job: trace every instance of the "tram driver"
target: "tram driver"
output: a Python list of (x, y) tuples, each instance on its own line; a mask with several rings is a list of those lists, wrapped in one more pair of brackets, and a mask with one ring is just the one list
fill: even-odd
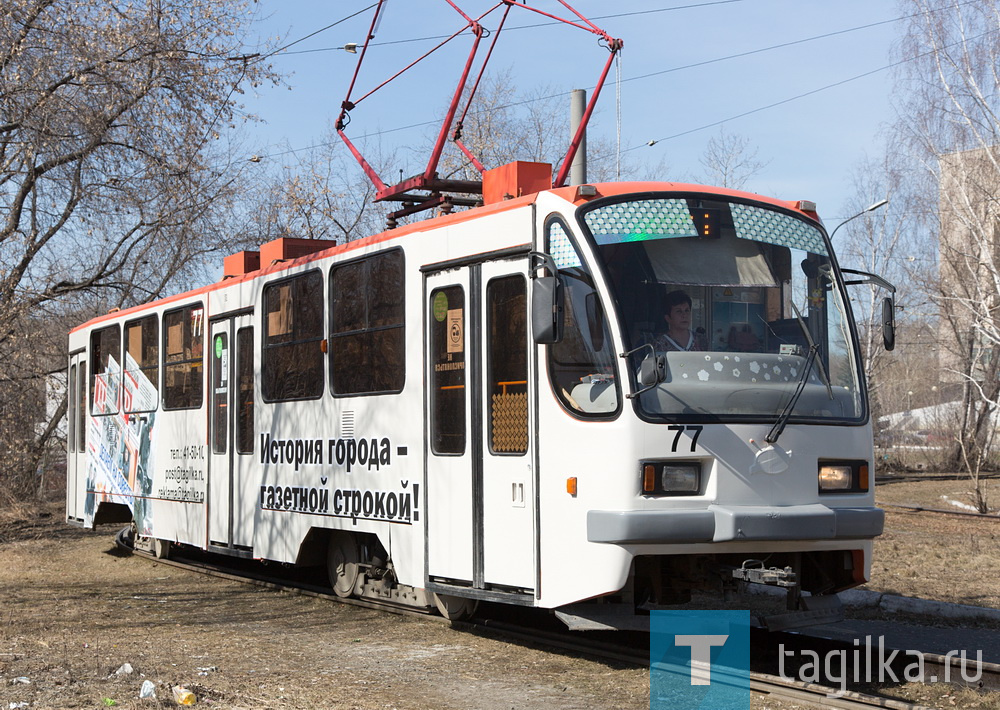
[(666, 294), (664, 298), (664, 313), (663, 318), (667, 325), (666, 331), (656, 335), (653, 341), (654, 348), (657, 352), (678, 351), (699, 351), (708, 349), (705, 337), (702, 332), (692, 331), (692, 299), (684, 290), (675, 290)]

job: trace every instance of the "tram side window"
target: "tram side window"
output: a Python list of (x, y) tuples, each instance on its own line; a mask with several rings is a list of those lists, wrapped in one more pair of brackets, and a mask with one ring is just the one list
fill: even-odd
[(463, 454), (466, 446), (466, 401), (465, 384), (466, 380), (464, 292), (460, 286), (450, 286), (432, 291), (430, 298), (430, 355), (431, 435), (432, 451), (437, 454)]
[(331, 372), (332, 390), (335, 395), (391, 393), (402, 391), (405, 377), (404, 304), (404, 266), (403, 251), (396, 249), (334, 267), (330, 275), (331, 297)]
[(77, 444), (77, 451), (82, 452), (86, 452), (86, 422), (87, 399), (86, 395), (87, 369), (85, 362), (80, 362), (78, 378), (77, 382), (78, 386), (78, 399)]
[(200, 303), (165, 313), (163, 317), (163, 325), (165, 337), (164, 382), (163, 403), (165, 409), (199, 408), (203, 402), (204, 380), (203, 345), (204, 337), (204, 310)]
[(237, 397), (236, 449), (239, 454), (253, 453), (254, 443), (254, 386), (253, 327), (245, 327), (237, 330), (237, 373), (236, 377)]
[(159, 324), (157, 315), (151, 315), (125, 325), (126, 350), (125, 355), (124, 405), (127, 413), (155, 411), (157, 405), (159, 382)]
[(317, 270), (302, 275), (267, 285), (264, 290), (264, 333), (262, 359), (262, 394), (266, 401), (284, 401), (310, 399), (321, 397), (324, 385), (322, 340), (323, 336), (323, 300), (322, 277)]
[(211, 366), (211, 376), (210, 403), (212, 414), (212, 451), (217, 454), (226, 453), (228, 441), (229, 404), (229, 379), (228, 366), (230, 355), (229, 351), (228, 332), (216, 332), (213, 338), (213, 345), (210, 350)]
[(609, 416), (618, 410), (620, 399), (618, 386), (614, 376), (616, 364), (610, 334), (599, 294), (596, 290), (592, 276), (569, 237), (568, 229), (558, 220), (553, 220), (546, 225), (547, 249), (555, 260), (564, 291), (564, 330), (562, 339), (548, 348), (549, 373), (554, 391), (564, 406), (577, 416)]
[(67, 415), (68, 429), (67, 434), (68, 450), (71, 454), (76, 451), (76, 413), (77, 401), (76, 397), (77, 389), (76, 381), (77, 371), (77, 366), (74, 364), (70, 366), (68, 385), (68, 394), (67, 398), (68, 408)]
[(121, 382), (121, 330), (118, 324), (94, 331), (91, 335), (90, 344), (91, 377), (90, 390), (91, 412), (94, 416), (116, 414), (119, 408), (119, 393)]
[(499, 454), (524, 454), (528, 449), (527, 362), (527, 309), (525, 279), (519, 275), (491, 280), (487, 287), (487, 312), (489, 399), (489, 437), (491, 452)]

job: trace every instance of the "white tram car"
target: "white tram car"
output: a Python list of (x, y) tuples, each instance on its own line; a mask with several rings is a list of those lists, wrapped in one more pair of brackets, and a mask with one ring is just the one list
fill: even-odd
[[(871, 424), (851, 313), (842, 276), (814, 206), (717, 188), (670, 183), (615, 183), (531, 191), (525, 175), (549, 175), (547, 166), (521, 164), (485, 175), (486, 204), (345, 244), (283, 239), (228, 258), (222, 282), (92, 320), (72, 331), (69, 338), (70, 413), (67, 518), (74, 524), (132, 521), (137, 543), (164, 555), (176, 543), (231, 555), (298, 564), (328, 563), (334, 591), (434, 607), (453, 619), (471, 613), (479, 599), (555, 609), (565, 620), (624, 627), (617, 613), (685, 602), (694, 590), (724, 590), (744, 582), (765, 582), (820, 596), (863, 583), (869, 575), (872, 540), (884, 526), (873, 499)], [(685, 290), (704, 350), (660, 352), (650, 343), (664, 325), (661, 297), (670, 290)]]

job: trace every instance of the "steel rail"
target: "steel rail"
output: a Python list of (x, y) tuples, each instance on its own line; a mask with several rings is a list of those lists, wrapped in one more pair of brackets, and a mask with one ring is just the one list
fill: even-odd
[[(218, 565), (177, 555), (172, 558), (159, 558), (148, 552), (137, 550), (126, 541), (128, 527), (116, 535), (116, 545), (138, 557), (160, 564), (229, 581), (400, 615), (414, 615), (436, 623), (448, 623), (457, 630), (509, 638), (523, 643), (571, 652), (585, 657), (637, 667), (650, 667), (648, 652), (640, 653), (634, 648), (592, 639), (581, 633), (548, 631), (527, 625), (523, 626), (493, 619), (450, 621), (435, 614), (433, 610), (377, 600), (340, 597), (318, 586), (242, 570), (237, 573)], [(853, 710), (876, 707), (891, 710), (925, 710), (924, 706), (890, 698), (837, 689), (832, 687), (757, 672), (741, 673), (737, 682), (757, 694), (826, 707)], [(672, 668), (658, 663), (657, 668), (670, 672), (688, 673), (689, 669)], [(985, 669), (1000, 676), (1000, 667)], [(713, 668), (713, 674), (725, 674), (724, 669)]]
[(923, 512), (962, 516), (967, 517), (1000, 520), (1000, 514), (996, 513), (981, 513), (973, 511), (952, 510), (928, 507), (916, 504), (909, 504), (880, 502), (876, 504), (883, 507), (889, 507), (902, 509), (914, 512)]
[[(794, 701), (801, 701), (820, 706), (853, 710), (877, 707), (892, 710), (931, 710), (922, 706), (895, 699), (849, 691), (840, 691), (836, 688), (755, 672), (730, 673), (731, 682), (759, 694)], [(561, 634), (489, 620), (478, 622), (454, 622), (455, 627), (466, 627), (470, 630), (489, 629), (526, 643), (541, 644), (603, 660), (644, 667), (651, 665), (648, 653), (640, 654), (631, 649), (612, 644), (590, 641), (583, 642)], [(664, 664), (655, 664), (658, 669), (686, 676), (691, 670), (687, 667), (674, 667)], [(725, 677), (725, 670), (713, 665), (713, 677)]]
[(156, 563), (229, 581), (238, 582), (267, 589), (347, 604), (360, 607), (403, 614), (412, 614), (443, 622), (448, 620), (436, 615), (434, 609), (423, 610), (419, 607), (368, 599), (341, 597), (321, 587), (300, 582), (294, 582), (277, 577), (241, 570), (237, 572), (227, 571), (223, 567), (184, 557), (180, 555), (169, 558), (159, 558), (148, 552), (136, 549), (124, 541), (123, 536), (127, 528), (116, 534), (116, 543), (119, 548), (127, 551), (136, 556)]

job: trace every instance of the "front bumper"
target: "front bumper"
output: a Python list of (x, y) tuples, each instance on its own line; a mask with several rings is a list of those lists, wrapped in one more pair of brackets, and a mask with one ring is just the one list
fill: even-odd
[(820, 504), (787, 506), (734, 506), (712, 505), (702, 510), (616, 511), (590, 510), (587, 519), (588, 542), (617, 544), (660, 544), (747, 541), (861, 539), (871, 539), (882, 533), (884, 525), (884, 511), (875, 507), (853, 508), (833, 508)]

